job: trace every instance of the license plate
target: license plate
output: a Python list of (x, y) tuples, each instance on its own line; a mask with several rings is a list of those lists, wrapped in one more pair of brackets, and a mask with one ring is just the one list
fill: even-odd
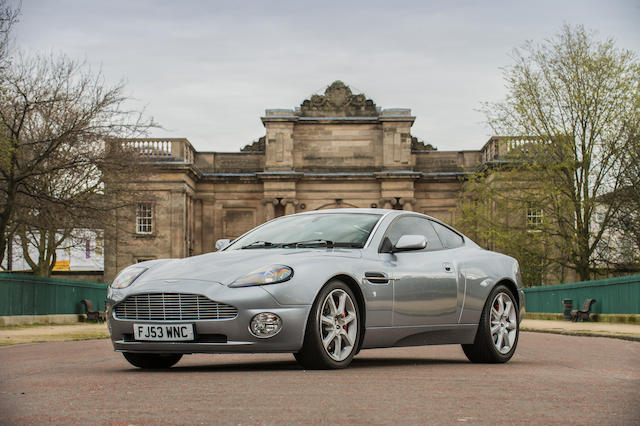
[(189, 341), (194, 340), (193, 324), (134, 324), (134, 336), (135, 340), (152, 341)]

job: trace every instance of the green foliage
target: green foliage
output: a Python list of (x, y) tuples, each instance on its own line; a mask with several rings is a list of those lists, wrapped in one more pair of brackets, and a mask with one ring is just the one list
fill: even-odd
[[(622, 198), (611, 197), (605, 202), (606, 194), (616, 194), (624, 185), (624, 177), (629, 167), (629, 151), (640, 127), (640, 65), (634, 52), (615, 48), (613, 40), (599, 41), (582, 27), (564, 26), (559, 34), (539, 45), (529, 42), (513, 53), (514, 64), (503, 71), (508, 95), (504, 101), (483, 106), (489, 123), (498, 134), (523, 137), (530, 142), (512, 147), (504, 159), (511, 168), (534, 179), (535, 189), (544, 205), (545, 227), (540, 232), (545, 241), (542, 247), (552, 247), (552, 260), (560, 267), (573, 269), (583, 281), (590, 279), (603, 263), (598, 254), (604, 243), (615, 244), (616, 238), (610, 238), (613, 221), (624, 202)], [(609, 247), (609, 256), (616, 256), (614, 247)], [(597, 212), (601, 220), (594, 220)]]
[(460, 209), (455, 226), (484, 247), (507, 254), (517, 259), (520, 265), (524, 286), (533, 286), (545, 284), (547, 277), (554, 269), (553, 247), (548, 235), (548, 222), (531, 220), (526, 216), (529, 210), (544, 213), (544, 199), (540, 194), (533, 178), (526, 176), (521, 169), (512, 168), (494, 172), (482, 171), (474, 174), (464, 183), (462, 195), (459, 201)]

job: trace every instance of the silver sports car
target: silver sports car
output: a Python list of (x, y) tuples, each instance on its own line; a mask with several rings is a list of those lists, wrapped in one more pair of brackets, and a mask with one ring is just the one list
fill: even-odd
[(233, 241), (219, 240), (217, 252), (181, 259), (152, 260), (127, 267), (115, 278), (108, 292), (108, 325), (113, 345), (132, 365), (143, 368), (168, 368), (178, 362), (184, 354), (239, 352), (291, 352), (304, 368), (326, 369), (347, 367), (360, 349), (437, 344), (461, 344), (468, 359), (474, 362), (499, 363), (509, 361), (516, 348), (524, 303), (519, 266), (514, 258), (483, 249), (462, 234), (434, 218), (413, 212), (375, 209), (338, 209), (315, 211), (281, 217), (259, 226)]

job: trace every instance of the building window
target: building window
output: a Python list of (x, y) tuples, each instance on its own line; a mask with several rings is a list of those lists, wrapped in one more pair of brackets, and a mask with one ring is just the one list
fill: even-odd
[(152, 207), (152, 203), (138, 203), (137, 207), (136, 216), (136, 234), (152, 234), (152, 222), (153, 218)]
[(527, 209), (527, 222), (528, 226), (534, 228), (538, 228), (543, 222), (543, 209), (536, 206), (530, 204)]

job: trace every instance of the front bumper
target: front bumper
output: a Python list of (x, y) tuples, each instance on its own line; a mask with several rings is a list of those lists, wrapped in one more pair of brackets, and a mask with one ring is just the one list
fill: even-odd
[[(172, 288), (156, 287), (151, 283), (139, 286), (125, 294), (120, 293), (117, 298), (107, 298), (108, 326), (114, 349), (122, 352), (187, 353), (223, 353), (236, 352), (245, 353), (268, 352), (296, 352), (302, 347), (307, 319), (311, 305), (280, 305), (270, 294), (260, 287), (230, 288), (216, 283), (186, 282)], [(235, 306), (238, 310), (238, 315), (232, 319), (208, 320), (133, 320), (115, 318), (114, 307), (127, 296), (135, 294), (153, 293), (174, 292), (194, 294), (200, 294), (214, 301)], [(179, 324), (181, 323), (194, 324), (195, 341), (173, 342), (163, 342), (136, 341), (133, 337), (133, 324)], [(258, 338), (250, 333), (249, 326), (251, 319), (260, 312), (271, 312), (279, 315), (282, 320), (282, 328), (278, 334), (269, 338)]]

